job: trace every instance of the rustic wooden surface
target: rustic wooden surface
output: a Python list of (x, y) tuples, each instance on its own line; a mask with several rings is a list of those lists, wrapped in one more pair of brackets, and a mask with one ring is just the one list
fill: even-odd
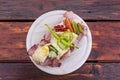
[[(33, 79), (42, 80), (120, 80), (120, 1), (118, 0), (68, 0), (70, 1), (64, 0), (17, 0), (19, 1), (13, 0), (0, 0), (0, 80), (35, 80)], [(51, 10), (55, 10), (57, 9), (62, 9), (71, 10), (73, 11), (83, 18), (87, 23), (91, 31), (93, 40), (91, 53), (87, 61), (81, 68), (70, 74), (61, 76), (56, 76), (50, 75), (41, 71), (34, 66), (31, 62), (27, 54), (26, 49), (26, 43), (25, 45), (27, 33), (31, 25), (35, 19), (45, 12), (47, 12)]]
[[(91, 22), (87, 22), (90, 28), (92, 35), (93, 41), (91, 54), (88, 60), (89, 61), (103, 61), (107, 62), (112, 61), (120, 61), (120, 34), (119, 36), (120, 28), (120, 22)], [(26, 37), (28, 30), (30, 27), (32, 23), (33, 22), (0, 22), (0, 34), (3, 34), (0, 37), (0, 42), (1, 46), (0, 47), (0, 62), (1, 60), (8, 61), (17, 61), (22, 62), (29, 61), (26, 50), (26, 46), (25, 41), (26, 43)]]
[(73, 11), (82, 17), (84, 18), (82, 19), (93, 20), (120, 20), (120, 1), (118, 0), (68, 0), (70, 1), (62, 0), (21, 0), (17, 1), (13, 0), (0, 0), (0, 20), (17, 20), (15, 19), (24, 20), (22, 19), (28, 20), (32, 19), (33, 20), (37, 18), (39, 16), (45, 12), (52, 10), (60, 9), (71, 10)]
[(66, 75), (58, 76), (50, 75), (39, 70), (31, 63), (15, 63), (17, 64), (13, 63), (10, 64), (6, 63), (1, 63), (0, 66), (0, 73), (1, 71), (0, 76), (1, 74), (0, 79), (5, 80), (37, 80), (35, 79), (40, 80), (119, 80), (120, 78), (120, 68), (119, 70), (120, 66), (120, 63), (116, 64), (118, 63), (88, 63), (84, 64), (81, 68), (77, 70), (72, 73)]

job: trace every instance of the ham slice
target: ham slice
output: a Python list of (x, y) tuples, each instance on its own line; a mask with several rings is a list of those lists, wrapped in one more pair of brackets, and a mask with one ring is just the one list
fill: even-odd
[(87, 27), (83, 25), (82, 24), (83, 28), (84, 31), (83, 32), (84, 37), (85, 36), (87, 36)]
[(40, 46), (44, 46), (45, 44), (50, 43), (51, 35), (50, 31), (49, 31), (45, 33), (44, 37), (45, 38), (41, 40), (39, 44)]
[[(77, 39), (76, 40), (78, 40), (76, 41), (77, 43), (74, 44), (77, 44), (78, 42), (80, 42), (81, 39), (83, 38), (84, 34), (82, 33), (78, 35)], [(75, 41), (74, 42), (75, 42)]]
[(48, 40), (42, 39), (39, 44), (40, 46), (44, 46), (46, 44), (50, 42), (46, 41)]
[(61, 64), (60, 60), (58, 60), (55, 58), (48, 58), (42, 63), (40, 63), (40, 65), (45, 66), (58, 67), (62, 66), (61, 65)]
[(62, 61), (69, 57), (71, 53), (71, 51), (69, 50), (59, 59)]
[(74, 50), (74, 48), (72, 47), (59, 59), (62, 61), (70, 56)]
[(47, 42), (50, 42), (51, 36), (51, 35), (50, 31), (49, 31), (45, 33), (44, 38)]
[(68, 11), (64, 13), (64, 17), (66, 17), (70, 19), (71, 20), (72, 20), (76, 17), (74, 17), (74, 13), (72, 11)]
[(38, 45), (37, 44), (33, 45), (28, 51), (28, 54), (31, 56), (38, 47)]
[(60, 67), (61, 65), (61, 63), (59, 59), (58, 61), (55, 57), (52, 61), (52, 67)]

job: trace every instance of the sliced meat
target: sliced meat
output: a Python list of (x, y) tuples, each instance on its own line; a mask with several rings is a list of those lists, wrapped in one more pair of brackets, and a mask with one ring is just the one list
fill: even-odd
[(70, 49), (71, 53), (75, 50), (74, 49), (72, 46)]
[(59, 60), (55, 58), (51, 61), (54, 61), (52, 63), (52, 67), (60, 67), (61, 63), (60, 60)]
[(46, 44), (50, 42), (51, 37), (51, 33), (49, 31), (44, 35), (44, 39), (41, 40), (39, 44), (40, 46), (44, 46)]
[(84, 29), (83, 34), (85, 36), (87, 36), (87, 27), (85, 26), (82, 28)]
[(50, 42), (51, 36), (51, 35), (50, 31), (47, 31), (44, 36), (44, 39), (48, 42)]
[(75, 19), (74, 18), (74, 13), (72, 11), (68, 11), (64, 13), (64, 17), (66, 17), (70, 19), (71, 20)]
[(51, 61), (48, 57), (44, 62), (40, 63), (41, 66), (47, 66), (51, 65)]
[(76, 41), (73, 42), (79, 43), (82, 38), (83, 38), (84, 34), (82, 33), (80, 34), (79, 34), (76, 40)]
[(74, 50), (74, 48), (72, 47), (59, 59), (62, 61), (70, 56)]
[(72, 41), (73, 45), (77, 46), (79, 42), (78, 38), (80, 37), (78, 35), (77, 40), (76, 38), (73, 42)]
[(64, 55), (61, 55), (63, 56), (59, 59), (62, 61), (70, 56), (71, 53), (69, 49)]
[(37, 44), (33, 45), (28, 51), (28, 54), (31, 56), (38, 47), (38, 45)]
[(61, 65), (61, 64), (60, 60), (58, 60), (55, 58), (48, 58), (42, 63), (40, 63), (40, 65), (45, 66), (58, 67), (62, 66)]
[(45, 44), (50, 43), (44, 39), (42, 39), (39, 44), (40, 46), (44, 46)]

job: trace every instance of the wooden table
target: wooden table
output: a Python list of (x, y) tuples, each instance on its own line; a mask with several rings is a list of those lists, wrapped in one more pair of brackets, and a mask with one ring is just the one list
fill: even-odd
[[(0, 80), (33, 80), (37, 79), (42, 80), (120, 80), (120, 0), (68, 0), (70, 1), (64, 0), (0, 0)], [(43, 72), (34, 66), (27, 55), (25, 41), (26, 43), (26, 37), (28, 30), (35, 19), (45, 12), (53, 10), (57, 10), (55, 9), (60, 9), (71, 10), (73, 11), (83, 18), (87, 23), (91, 31), (93, 40), (91, 53), (88, 59), (84, 65), (81, 68), (70, 74), (61, 76), (54, 76)]]

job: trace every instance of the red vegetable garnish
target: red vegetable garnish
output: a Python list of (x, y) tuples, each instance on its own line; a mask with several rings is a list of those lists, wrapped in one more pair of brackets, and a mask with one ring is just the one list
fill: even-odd
[(71, 23), (69, 18), (66, 18), (65, 20), (65, 24), (66, 28), (68, 28), (72, 33), (73, 31), (73, 27), (72, 29)]
[(62, 25), (56, 25), (58, 26), (54, 26), (55, 31), (58, 32), (63, 32), (67, 30), (67, 28)]

